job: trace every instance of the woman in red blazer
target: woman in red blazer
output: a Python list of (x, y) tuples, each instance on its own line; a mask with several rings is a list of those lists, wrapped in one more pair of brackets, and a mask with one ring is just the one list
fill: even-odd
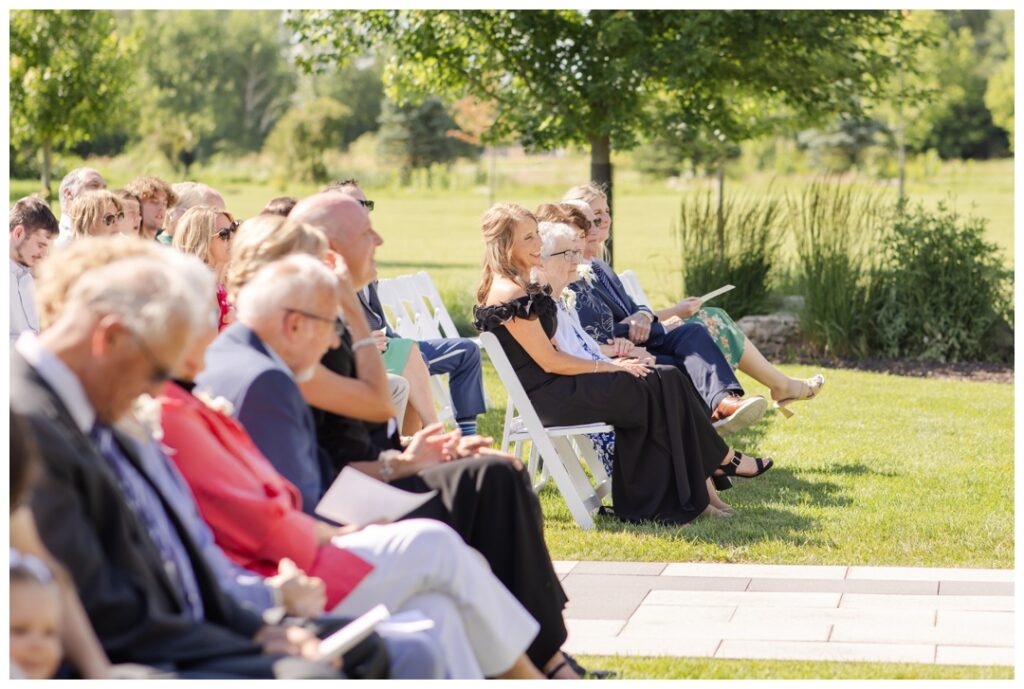
[(344, 532), (302, 512), (299, 491), (280, 475), (254, 444), (243, 427), (230, 416), (209, 406), (176, 382), (167, 382), (161, 396), (162, 444), (171, 450), (168, 454), (183, 474), (194, 494), (203, 518), (210, 526), (224, 552), (240, 565), (265, 576), (277, 575), (279, 561), (287, 557), (308, 574), (322, 579), (327, 587), (327, 609), (332, 609), (372, 569), (371, 565), (350, 552), (330, 545), (330, 538)]

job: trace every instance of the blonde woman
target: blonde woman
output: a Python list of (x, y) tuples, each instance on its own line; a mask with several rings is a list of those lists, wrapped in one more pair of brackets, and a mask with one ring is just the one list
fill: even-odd
[(124, 219), (124, 209), (122, 201), (113, 193), (105, 189), (85, 191), (74, 200), (69, 210), (72, 228), (72, 238), (76, 239), (88, 236), (107, 236), (117, 233), (119, 225)]
[(611, 489), (616, 517), (630, 521), (649, 520), (684, 525), (712, 507), (711, 513), (727, 509), (707, 480), (713, 476), (758, 477), (773, 466), (772, 460), (751, 457), (729, 447), (715, 432), (691, 383), (673, 366), (651, 366), (635, 359), (582, 358), (556, 349), (552, 342), (558, 328), (558, 305), (547, 290), (534, 283), (532, 273), (543, 269), (547, 257), (550, 274), (559, 266), (559, 281), (568, 283), (567, 270), (577, 258), (568, 241), (564, 249), (544, 251), (544, 242), (534, 215), (517, 204), (498, 204), (486, 212), (481, 221), (485, 247), (483, 273), (474, 310), (476, 328), (495, 333), (543, 423), (556, 426), (603, 422), (614, 426), (616, 435)]
[(232, 240), (239, 224), (228, 211), (211, 206), (201, 205), (190, 208), (182, 217), (173, 238), (172, 245), (176, 248), (200, 258), (208, 265), (217, 277), (217, 296), (220, 309), (219, 330), (223, 328), (234, 320), (233, 310), (227, 295), (225, 280), (230, 258)]

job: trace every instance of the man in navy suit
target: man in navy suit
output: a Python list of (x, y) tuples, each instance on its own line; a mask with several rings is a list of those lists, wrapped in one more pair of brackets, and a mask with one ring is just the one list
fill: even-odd
[[(482, 378), (482, 361), (480, 348), (469, 338), (443, 338), (417, 341), (418, 349), (431, 375), (449, 374), (449, 384), (455, 419), (463, 435), (473, 435), (477, 433), (476, 419), (478, 415), (486, 412)], [(383, 309), (376, 291), (376, 267), (365, 289), (359, 290), (358, 295), (372, 330), (383, 330), (386, 338), (398, 338), (397, 334), (387, 325)], [(355, 199), (368, 210), (373, 210), (373, 202), (367, 200), (355, 179), (347, 179), (329, 185), (325, 191), (338, 191)], [(360, 259), (354, 254), (360, 250), (359, 244), (347, 241), (336, 233), (328, 233), (331, 249), (341, 254), (350, 266)], [(359, 229), (344, 227), (346, 233)]]
[[(279, 302), (275, 295), (251, 294), (247, 302), (254, 307), (243, 314), (241, 297), (238, 306), (238, 320), (223, 331), (206, 351), (206, 368), (196, 379), (198, 389), (207, 389), (231, 402), (235, 410), (235, 416), (279, 473), (298, 488), (302, 496), (302, 509), (311, 515), (333, 473), (329, 460), (318, 448), (314, 418), (297, 385), (311, 377), (324, 351), (339, 345), (340, 323), (337, 319), (336, 289), (311, 291), (284, 280), (273, 289), (294, 292), (286, 308), (266, 312), (263, 306)], [(257, 291), (267, 291), (265, 281), (256, 286)]]
[(576, 306), (582, 325), (596, 341), (605, 342), (617, 337), (627, 338), (654, 354), (658, 364), (675, 365), (688, 375), (707, 406), (706, 410), (720, 433), (733, 432), (757, 421), (767, 408), (766, 400), (759, 396), (743, 399), (744, 391), (728, 362), (703, 325), (696, 323), (685, 323), (667, 330), (649, 307), (637, 304), (629, 295), (612, 268), (604, 261), (594, 257), (591, 262), (592, 279), (586, 285), (582, 279), (569, 286), (577, 295)]

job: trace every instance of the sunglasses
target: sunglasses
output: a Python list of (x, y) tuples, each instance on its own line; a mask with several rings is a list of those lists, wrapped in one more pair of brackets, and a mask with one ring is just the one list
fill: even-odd
[(231, 237), (238, 229), (240, 225), (240, 221), (234, 221), (230, 226), (217, 230), (215, 235), (225, 242), (229, 241)]
[(370, 200), (359, 200), (359, 202), (362, 206), (366, 207), (368, 211), (373, 211), (375, 206), (374, 201)]
[(593, 226), (595, 227), (599, 227), (601, 226), (603, 222), (602, 218), (598, 217), (595, 217), (592, 222)]
[(125, 214), (122, 212), (115, 214), (108, 214), (103, 216), (103, 221), (106, 226), (110, 226), (116, 222), (120, 222), (125, 218)]

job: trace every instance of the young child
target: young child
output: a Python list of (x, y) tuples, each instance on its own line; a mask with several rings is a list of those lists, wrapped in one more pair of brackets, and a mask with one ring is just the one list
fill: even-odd
[(60, 595), (58, 587), (46, 565), (38, 558), (11, 549), (10, 568), (10, 658), (13, 674), (17, 666), (27, 679), (48, 679), (53, 677), (61, 662), (63, 652), (59, 631), (60, 607)]

